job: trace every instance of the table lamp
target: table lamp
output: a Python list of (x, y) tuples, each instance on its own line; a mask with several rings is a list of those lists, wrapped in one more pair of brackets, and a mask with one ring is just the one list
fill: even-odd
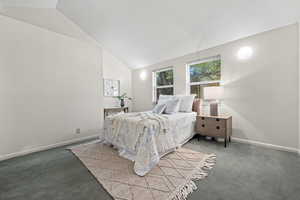
[(218, 107), (219, 99), (221, 99), (223, 91), (223, 88), (218, 86), (214, 86), (210, 87), (204, 87), (204, 100), (209, 100), (210, 102), (210, 115), (213, 116), (218, 116)]

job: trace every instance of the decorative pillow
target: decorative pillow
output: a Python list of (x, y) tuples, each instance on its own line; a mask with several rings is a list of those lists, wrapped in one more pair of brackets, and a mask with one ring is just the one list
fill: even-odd
[(157, 104), (164, 104), (168, 101), (174, 98), (174, 96), (170, 95), (161, 95), (160, 94), (159, 99)]
[(180, 98), (181, 102), (180, 103), (180, 107), (179, 111), (182, 112), (192, 112), (193, 104), (194, 99), (196, 95), (179, 95), (176, 97)]
[(154, 113), (158, 114), (162, 114), (165, 110), (167, 105), (165, 104), (159, 104), (155, 105), (155, 106), (152, 111)]
[(179, 112), (180, 105), (180, 101), (182, 101), (178, 98), (174, 98), (166, 102), (166, 106), (165, 113), (167, 114), (171, 114)]

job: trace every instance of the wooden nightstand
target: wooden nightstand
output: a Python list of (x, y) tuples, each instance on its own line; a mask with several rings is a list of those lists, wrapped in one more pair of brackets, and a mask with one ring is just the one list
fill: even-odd
[(224, 138), (224, 145), (226, 148), (227, 144), (227, 141), (231, 142), (232, 128), (232, 116), (225, 115), (215, 116), (203, 115), (199, 115), (198, 117), (197, 115), (196, 129), (196, 133), (197, 133), (204, 136), (217, 137)]

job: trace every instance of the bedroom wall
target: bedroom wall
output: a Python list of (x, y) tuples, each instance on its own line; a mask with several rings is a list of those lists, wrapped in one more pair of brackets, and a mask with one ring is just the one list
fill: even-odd
[[(101, 49), (95, 46), (64, 35), (49, 31), (45, 29), (7, 17), (0, 15), (0, 120), (0, 160), (54, 145), (58, 143), (89, 137), (98, 134), (102, 126), (102, 109), (103, 105), (102, 88), (102, 72)], [(76, 134), (76, 128), (81, 128), (81, 134)]]
[[(299, 134), (298, 127), (299, 119), (298, 115), (299, 103), (299, 90), (298, 41), (298, 23), (235, 41), (219, 46), (187, 55), (163, 62), (141, 69), (134, 70), (132, 74), (133, 83), (134, 109), (136, 111), (148, 110), (152, 108), (152, 81), (151, 72), (157, 69), (172, 66), (174, 67), (174, 80), (175, 94), (185, 94), (187, 90), (186, 79), (186, 64), (192, 61), (206, 58), (217, 55), (221, 55), (222, 63), (222, 83), (224, 86), (224, 97), (221, 108), (221, 113), (230, 113), (233, 117), (233, 136), (241, 141), (250, 141), (258, 143), (265, 143), (278, 146), (287, 150), (294, 151), (298, 149), (298, 140)], [(238, 60), (236, 55), (238, 50), (244, 46), (251, 46), (255, 52), (249, 60), (244, 61)], [(141, 80), (140, 75), (143, 72), (147, 74), (146, 80)]]
[[(105, 79), (109, 79), (120, 80), (120, 94), (126, 93), (130, 97), (132, 96), (131, 79), (131, 69), (114, 56), (108, 51), (107, 50), (103, 50), (103, 76)], [(120, 106), (120, 103), (118, 99), (110, 97), (104, 97), (104, 107), (113, 107)], [(128, 105), (130, 109), (131, 107), (131, 103), (130, 101), (126, 101), (126, 105)]]
[[(131, 71), (126, 64), (122, 63), (121, 61), (108, 51), (102, 48), (96, 41), (83, 31), (75, 24), (62, 13), (58, 10), (54, 8), (37, 8), (15, 7), (6, 7), (4, 8), (0, 8), (0, 14), (6, 16), (31, 24), (47, 29), (51, 31), (59, 33), (81, 40), (88, 42), (92, 44), (97, 45), (102, 49), (103, 77), (110, 79), (115, 79), (121, 81), (121, 93), (127, 92), (131, 96)], [(115, 98), (104, 97), (104, 107), (119, 106), (119, 101)], [(130, 101), (126, 103), (130, 106)]]
[(298, 70), (299, 74), (298, 73), (299, 81), (298, 79), (299, 83), (299, 94), (298, 92), (299, 98), (299, 111), (298, 116), (299, 120), (298, 125), (299, 136), (298, 139), (299, 137), (298, 153), (300, 156), (300, 18), (298, 21), (298, 66), (299, 66)]

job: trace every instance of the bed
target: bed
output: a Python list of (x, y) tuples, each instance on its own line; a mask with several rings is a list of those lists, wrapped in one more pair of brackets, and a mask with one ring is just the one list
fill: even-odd
[[(127, 113), (123, 113), (108, 117), (104, 123), (104, 131), (101, 140), (105, 143), (111, 145), (119, 150), (119, 155), (134, 162), (134, 171), (137, 175), (142, 176), (146, 175), (159, 162), (160, 158), (186, 143), (190, 139), (194, 136), (195, 125), (197, 113), (194, 108), (192, 112), (178, 112), (171, 114), (157, 114), (150, 111), (145, 112)], [(194, 102), (193, 108), (197, 107)]]

